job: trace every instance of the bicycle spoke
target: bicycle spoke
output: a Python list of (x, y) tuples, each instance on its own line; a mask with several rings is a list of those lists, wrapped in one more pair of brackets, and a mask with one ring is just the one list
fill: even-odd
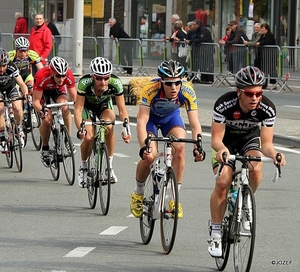
[(100, 183), (96, 184), (97, 172), (97, 162), (98, 158), (95, 145), (93, 142), (93, 148), (90, 156), (88, 160), (88, 164), (87, 181), (87, 186), (88, 196), (89, 202), (91, 209), (94, 209), (96, 205), (98, 188)]
[(62, 159), (65, 175), (67, 180), (70, 185), (73, 185), (75, 180), (75, 161), (73, 148), (73, 144), (69, 135), (67, 128), (63, 125), (61, 128), (61, 135), (60, 133), (61, 139), (60, 138), (61, 143), (61, 147)]
[[(59, 178), (60, 172), (60, 170), (59, 158), (56, 151), (56, 143), (54, 139), (54, 134), (53, 130), (50, 135), (49, 141), (50, 155), (50, 170), (53, 178), (56, 182)], [(55, 137), (57, 137), (56, 135)]]
[(234, 261), (235, 271), (250, 271), (254, 249), (255, 242), (256, 220), (256, 215), (255, 202), (253, 193), (251, 189), (248, 185), (245, 185), (242, 190), (243, 199), (242, 208), (242, 220), (237, 225), (236, 232), (234, 235)]
[(31, 114), (30, 121), (31, 119), (30, 126), (31, 134), (34, 146), (38, 152), (41, 148), (42, 144), (41, 136), (40, 135), (39, 128), (41, 124), (41, 121), (39, 115), (36, 111), (36, 110), (32, 108), (31, 110)]
[[(173, 247), (175, 240), (176, 233), (178, 220), (178, 202), (179, 204), (178, 195), (178, 188), (176, 176), (173, 168), (169, 168), (167, 172), (167, 178), (163, 187), (162, 198), (162, 209), (160, 219), (161, 240), (164, 254), (169, 254)], [(170, 206), (170, 202), (174, 204)]]

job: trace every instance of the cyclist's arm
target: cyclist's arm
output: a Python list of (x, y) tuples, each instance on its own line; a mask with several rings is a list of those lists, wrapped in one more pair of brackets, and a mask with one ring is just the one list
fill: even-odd
[(37, 90), (35, 89), (33, 93), (33, 106), (38, 113), (40, 113), (42, 110), (42, 106), (40, 101), (41, 101), (43, 95), (43, 91)]
[(77, 130), (79, 130), (81, 129), (82, 117), (82, 112), (84, 108), (85, 100), (85, 96), (79, 95), (77, 95), (75, 103), (74, 112), (74, 116), (75, 124), (77, 128)]
[(77, 94), (76, 87), (70, 87), (72, 88), (67, 88), (69, 96), (71, 100), (72, 101), (74, 101), (75, 103)]
[[(273, 143), (274, 128), (273, 126), (271, 127), (262, 126), (261, 129), (260, 133), (261, 141), (261, 145), (262, 151), (265, 156), (273, 158), (274, 163), (277, 163), (276, 156), (278, 152), (278, 151), (275, 150)], [(285, 158), (284, 154), (281, 153), (281, 158), (282, 156), (281, 163), (279, 164), (284, 165), (285, 163)]]
[(35, 65), (37, 69), (38, 70), (44, 67), (42, 63), (40, 62), (36, 63), (35, 64)]
[(196, 140), (197, 140), (197, 136), (199, 133), (202, 134), (202, 130), (201, 125), (199, 121), (198, 112), (197, 110), (189, 110), (191, 111), (187, 111), (188, 118), (189, 122), (192, 132), (192, 138)]
[(223, 138), (225, 133), (226, 125), (225, 123), (218, 123), (213, 121), (211, 127), (211, 146), (216, 152), (216, 153), (215, 157), (217, 161), (222, 162), (222, 154), (223, 152), (227, 152), (227, 154), (229, 154), (229, 150), (228, 149), (223, 143)]
[(123, 122), (126, 117), (129, 121), (129, 119), (127, 111), (125, 104), (124, 95), (118, 95), (120, 96), (115, 96), (115, 99), (119, 114), (121, 122), (122, 120)]
[(147, 133), (146, 126), (149, 119), (150, 113), (150, 108), (146, 106), (142, 105), (140, 105), (139, 108), (137, 120), (137, 135), (140, 147), (144, 147), (145, 146), (145, 142), (144, 142), (147, 137)]
[(27, 86), (24, 82), (21, 76), (22, 75), (18, 75), (15, 79), (16, 79), (16, 81), (20, 88), (24, 97), (28, 94), (28, 90)]

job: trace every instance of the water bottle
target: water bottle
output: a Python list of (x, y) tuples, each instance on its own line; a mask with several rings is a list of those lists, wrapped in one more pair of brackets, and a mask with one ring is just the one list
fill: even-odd
[(28, 110), (29, 108), (28, 103), (25, 103), (24, 106), (23, 116), (24, 120), (27, 120), (28, 116)]
[(229, 213), (231, 213), (232, 215), (236, 201), (238, 191), (237, 188), (233, 187), (229, 190), (228, 195), (228, 209)]

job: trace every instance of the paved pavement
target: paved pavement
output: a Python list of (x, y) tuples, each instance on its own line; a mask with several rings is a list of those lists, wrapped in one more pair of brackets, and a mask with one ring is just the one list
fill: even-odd
[[(275, 128), (274, 141), (276, 144), (280, 144), (291, 147), (300, 148), (300, 120), (294, 120), (283, 118), (276, 117), (276, 121)], [(199, 108), (199, 119), (201, 123), (204, 132), (210, 132), (210, 128), (212, 115), (212, 110), (206, 110)], [(127, 105), (127, 108), (131, 121), (135, 121), (137, 116), (138, 106), (132, 105)], [(187, 128), (189, 128), (187, 116), (185, 110), (182, 110), (182, 115), (184, 120), (187, 125)], [(295, 94), (300, 94), (300, 87), (296, 86), (290, 86)], [(131, 78), (129, 77), (121, 77), (124, 84), (128, 83)], [(281, 92), (291, 92), (287, 89)], [(118, 113), (117, 109), (115, 113)]]

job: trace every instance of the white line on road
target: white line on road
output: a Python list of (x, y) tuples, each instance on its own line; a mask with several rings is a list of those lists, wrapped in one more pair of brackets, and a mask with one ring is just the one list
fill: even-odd
[(114, 153), (114, 156), (123, 158), (126, 157), (131, 157), (127, 155), (122, 153)]
[(110, 227), (104, 231), (99, 234), (100, 235), (115, 235), (129, 227), (126, 226), (112, 226)]
[(300, 108), (300, 106), (292, 105), (282, 105), (285, 107), (296, 108)]
[(86, 255), (90, 252), (96, 248), (94, 247), (78, 247), (68, 253), (63, 257), (82, 257)]

